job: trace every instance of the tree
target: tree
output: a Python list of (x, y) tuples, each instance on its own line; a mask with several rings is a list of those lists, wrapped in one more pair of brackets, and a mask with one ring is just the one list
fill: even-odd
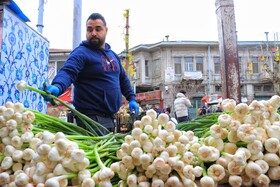
[(275, 94), (280, 95), (280, 82), (279, 65), (279, 60), (277, 61), (276, 62), (274, 58), (273, 69), (273, 70), (269, 67), (268, 63), (265, 63), (264, 66), (265, 70), (269, 75), (269, 77), (272, 82)]
[[(279, 48), (277, 42), (273, 42), (276, 44), (271, 48), (271, 55), (274, 63), (273, 64), (273, 68), (269, 67), (269, 65), (268, 58), (269, 54), (266, 54), (267, 58), (266, 57), (266, 61), (264, 64), (264, 69), (266, 73), (268, 73), (270, 79), (273, 85), (274, 91), (275, 94), (280, 95), (280, 76), (279, 69), (280, 53)], [(267, 44), (266, 43), (267, 49), (267, 53), (269, 52), (268, 37), (268, 32), (265, 32), (266, 36)], [(278, 32), (277, 34), (277, 39), (278, 37)]]
[(185, 95), (190, 99), (196, 95), (198, 91), (199, 92), (203, 92), (204, 91), (203, 88), (204, 88), (201, 83), (202, 83), (203, 79), (188, 79), (182, 78), (181, 81), (177, 82), (173, 82), (173, 83), (170, 89), (169, 94), (171, 94), (171, 98), (175, 99), (177, 93), (182, 92), (180, 91), (185, 91)]

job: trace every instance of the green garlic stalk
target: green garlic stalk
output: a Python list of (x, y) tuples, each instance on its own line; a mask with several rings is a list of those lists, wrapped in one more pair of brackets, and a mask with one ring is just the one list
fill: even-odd
[(97, 134), (94, 128), (92, 127), (94, 127), (98, 130), (101, 135), (103, 135), (102, 130), (101, 132), (100, 128), (105, 130), (109, 133), (108, 129), (93, 120), (85, 115), (81, 113), (57, 97), (51, 94), (46, 93), (46, 92), (31, 86), (27, 85), (27, 83), (23, 80), (21, 80), (17, 85), (17, 89), (20, 91), (22, 91), (26, 89), (36, 92), (42, 95), (50, 97), (69, 109), (81, 120), (86, 127), (90, 131), (95, 135), (97, 135)]

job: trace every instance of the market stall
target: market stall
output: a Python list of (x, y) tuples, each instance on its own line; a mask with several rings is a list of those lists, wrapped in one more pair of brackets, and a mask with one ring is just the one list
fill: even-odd
[[(124, 134), (116, 133), (98, 137), (93, 131), (88, 131), (72, 124), (36, 111), (32, 111), (24, 108), (23, 104), (9, 102), (1, 107), (1, 126), (0, 132), (2, 144), (1, 154), (2, 158), (1, 162), (0, 185), (20, 186), (20, 185), (53, 187), (61, 184), (79, 186), (110, 186), (114, 185), (123, 186), (231, 186), (278, 186), (280, 179), (280, 125), (280, 116), (277, 111), (280, 106), (280, 96), (276, 95), (267, 100), (261, 101), (254, 101), (249, 105), (242, 103), (237, 104), (233, 99), (224, 99), (221, 104), (224, 110), (222, 114), (214, 113), (201, 117), (196, 120), (176, 125), (170, 121), (167, 115), (163, 113), (158, 116), (154, 110), (148, 110), (142, 118), (134, 122), (132, 132)], [(40, 90), (28, 86), (22, 80), (17, 88), (21, 91), (27, 89), (38, 92)], [(95, 122), (81, 116), (88, 123), (97, 127)], [(15, 129), (22, 130), (15, 133)], [(78, 112), (73, 110), (78, 116)]]

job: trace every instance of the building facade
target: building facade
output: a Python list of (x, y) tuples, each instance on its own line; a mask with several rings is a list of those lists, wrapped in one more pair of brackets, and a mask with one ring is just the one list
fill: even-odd
[[(140, 45), (131, 49), (131, 51), (136, 68), (136, 75), (134, 79), (137, 93), (155, 90), (161, 90), (163, 101), (163, 106), (173, 106), (174, 94), (170, 94), (169, 90), (172, 90), (173, 85), (184, 78), (190, 79), (200, 77), (202, 80), (201, 84), (203, 89), (192, 95), (191, 102), (194, 107), (190, 111), (191, 115), (195, 117), (196, 109), (200, 107), (202, 97), (206, 95), (220, 95), (222, 90), (221, 81), (219, 43), (215, 41), (163, 41), (158, 43), (146, 45)], [(266, 64), (272, 68), (273, 66), (275, 53), (277, 53), (278, 48), (274, 42), (269, 43), (260, 41), (238, 41), (238, 58), (240, 78), (242, 102), (249, 102), (255, 99), (258, 100), (267, 99), (274, 95), (273, 85), (268, 76), (264, 68)], [(148, 102), (144, 100), (139, 100), (142, 106)], [(184, 90), (187, 92), (191, 90)]]

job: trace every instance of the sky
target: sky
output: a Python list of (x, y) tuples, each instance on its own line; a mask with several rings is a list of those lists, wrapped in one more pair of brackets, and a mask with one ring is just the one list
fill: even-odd
[[(106, 41), (117, 54), (125, 50), (125, 40), (124, 42), (126, 20), (123, 15), (125, 9), (129, 9), (130, 13), (129, 20), (129, 48), (142, 44), (152, 44), (166, 40), (166, 35), (169, 35), (169, 41), (218, 41), (217, 19), (216, 12), (215, 0), (138, 0), (82, 0), (82, 15), (81, 40), (85, 40), (86, 29), (86, 20), (91, 13), (98, 12), (104, 16), (107, 22), (108, 30)], [(265, 32), (269, 32), (268, 36), (270, 41), (278, 40), (276, 36), (280, 30), (278, 14), (280, 5), (280, 0), (234, 0), (234, 5), (237, 35), (239, 41), (266, 41), (266, 37)], [(43, 36), (50, 42), (50, 48), (69, 49), (73, 48), (72, 40), (73, 36), (73, 10), (74, 0), (44, 0)], [(31, 27), (37, 30), (39, 0), (13, 0), (30, 20), (27, 24)]]

